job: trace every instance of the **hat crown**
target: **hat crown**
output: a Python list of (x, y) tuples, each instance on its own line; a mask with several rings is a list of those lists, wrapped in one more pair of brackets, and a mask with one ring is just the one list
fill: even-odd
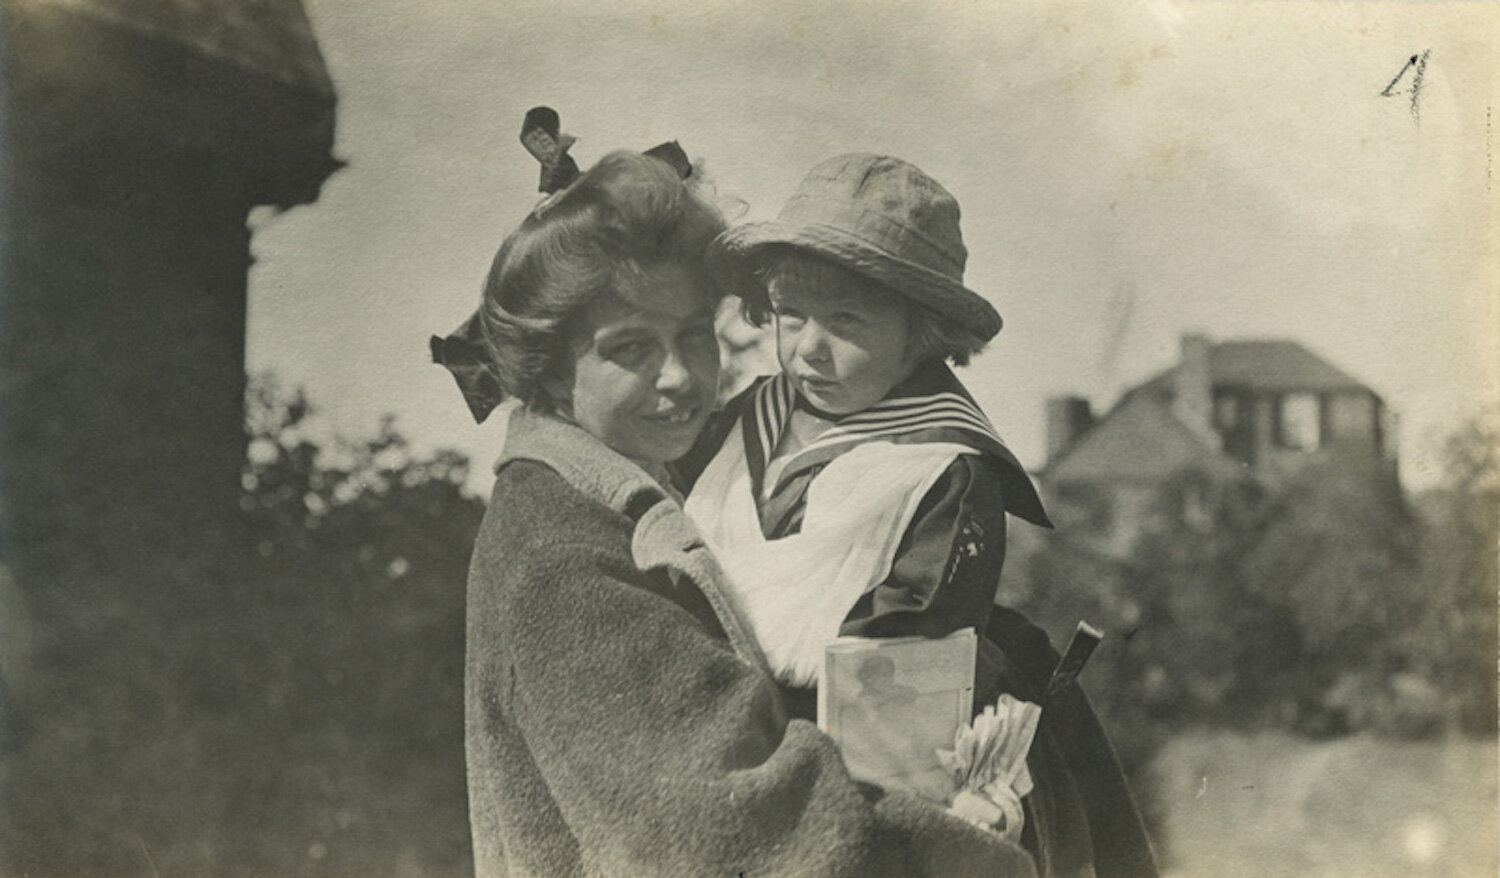
[(826, 226), (861, 239), (896, 258), (907, 260), (961, 283), (968, 254), (960, 232), (960, 208), (955, 198), (937, 181), (909, 162), (890, 156), (856, 153), (839, 156), (814, 166), (778, 217), (784, 223)]
[(888, 156), (854, 152), (820, 163), (811, 170), (774, 221), (744, 224), (724, 232), (707, 253), (710, 268), (727, 289), (745, 295), (764, 288), (754, 271), (755, 253), (771, 246), (788, 246), (823, 258), (866, 277), (965, 327), (982, 340), (989, 340), (1003, 327), (1000, 315), (988, 301), (962, 284), (967, 254), (959, 229), (960, 213), (957, 202), (942, 185), (910, 163)]

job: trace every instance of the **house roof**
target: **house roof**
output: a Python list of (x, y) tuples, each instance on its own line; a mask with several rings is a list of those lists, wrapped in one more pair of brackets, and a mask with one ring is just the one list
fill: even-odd
[(1130, 479), (1158, 483), (1188, 469), (1210, 472), (1223, 478), (1234, 478), (1242, 473), (1240, 465), (1217, 449), (1209, 446), (1172, 414), (1169, 404), (1151, 394), (1135, 394), (1126, 398), (1092, 428), (1081, 436), (1047, 467), (1046, 478), (1053, 482)]
[(1283, 340), (1229, 341), (1213, 345), (1210, 350), (1210, 369), (1212, 382), (1262, 389), (1323, 391), (1360, 390), (1368, 389), (1365, 385), (1309, 351), (1296, 342)]
[(180, 45), (202, 56), (227, 62), (243, 69), (332, 100), (334, 91), (301, 0), (33, 0), (37, 5), (48, 6), (135, 31), (143, 35)]
[[(1208, 351), (1211, 386), (1230, 386), (1253, 390), (1325, 392), (1371, 390), (1366, 385), (1317, 356), (1296, 342), (1288, 340), (1238, 340), (1213, 343)], [(1130, 393), (1146, 391), (1154, 395), (1171, 397), (1176, 366), (1158, 374)]]
[[(1159, 480), (1185, 468), (1196, 468), (1228, 477), (1242, 473), (1241, 464), (1190, 430), (1172, 411), (1177, 367), (1172, 367), (1129, 390), (1091, 428), (1073, 440), (1047, 467), (1046, 476), (1053, 481), (1132, 478)], [(1211, 387), (1230, 387), (1262, 392), (1373, 392), (1373, 390), (1291, 340), (1238, 340), (1211, 344), (1207, 355)]]

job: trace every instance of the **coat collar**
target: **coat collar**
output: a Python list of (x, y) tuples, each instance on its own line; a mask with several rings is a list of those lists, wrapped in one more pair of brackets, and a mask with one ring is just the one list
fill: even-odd
[(523, 408), (510, 412), (505, 444), (496, 467), (497, 472), (511, 462), (525, 459), (548, 466), (579, 492), (634, 522), (631, 549), (634, 562), (640, 570), (665, 569), (675, 583), (687, 578), (708, 600), (738, 656), (770, 675), (766, 660), (731, 597), (724, 574), (691, 521), (686, 517), (674, 492), (637, 465), (577, 425)]
[[(1000, 461), (1008, 487), (1004, 501), (1009, 511), (1038, 525), (1051, 526), (1022, 464), (1008, 448), (958, 378), (941, 360), (923, 364), (881, 401), (866, 409), (838, 418), (827, 431), (793, 457), (783, 469), (771, 493), (775, 496), (804, 473), (820, 466), (861, 443), (879, 440), (900, 444), (934, 442), (961, 444)], [(756, 502), (763, 495), (765, 470), (797, 403), (797, 393), (784, 374), (777, 374), (759, 384), (751, 393), (741, 428)]]
[(515, 460), (529, 460), (541, 463), (554, 470), (576, 489), (613, 510), (637, 520), (643, 508), (672, 496), (668, 489), (638, 464), (615, 451), (583, 429), (559, 418), (521, 408), (510, 413), (505, 442), (496, 470)]

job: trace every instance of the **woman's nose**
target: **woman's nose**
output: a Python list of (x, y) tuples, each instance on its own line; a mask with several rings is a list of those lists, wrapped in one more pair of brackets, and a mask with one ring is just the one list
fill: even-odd
[(693, 375), (688, 363), (680, 350), (668, 349), (657, 375), (656, 384), (657, 389), (663, 392), (681, 391), (691, 386), (693, 382)]

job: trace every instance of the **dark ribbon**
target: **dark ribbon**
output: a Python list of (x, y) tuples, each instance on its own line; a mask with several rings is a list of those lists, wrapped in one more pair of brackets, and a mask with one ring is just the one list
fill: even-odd
[[(444, 337), (432, 336), (430, 342), (432, 361), (448, 369), (453, 375), (475, 421), (481, 424), (504, 399), (505, 394), (491, 367), (483, 335), (480, 314), (476, 309), (455, 331)], [(581, 175), (578, 167), (567, 151), (577, 139), (561, 132), (559, 114), (550, 107), (541, 106), (530, 109), (524, 119), (520, 139), (523, 146), (541, 165), (539, 191), (551, 195), (572, 184)], [(643, 154), (664, 162), (674, 169), (682, 179), (688, 179), (692, 171), (691, 161), (676, 140), (652, 147)]]
[(476, 312), (447, 337), (431, 336), (430, 341), (432, 362), (444, 366), (453, 375), (476, 423), (482, 423), (504, 398), (504, 393), (489, 364), (489, 359), (483, 338), (479, 312)]

